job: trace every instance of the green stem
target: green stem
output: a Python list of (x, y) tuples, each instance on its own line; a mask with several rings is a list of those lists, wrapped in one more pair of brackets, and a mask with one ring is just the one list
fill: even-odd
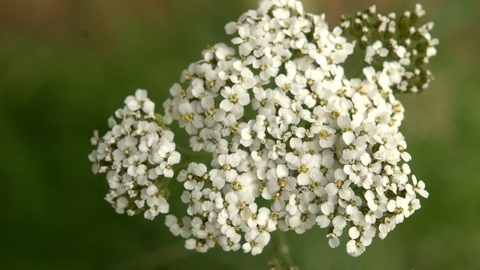
[(300, 269), (294, 264), (289, 252), (289, 247), (287, 242), (286, 233), (282, 231), (278, 230), (275, 233), (275, 237), (277, 244), (276, 256), (273, 260), (269, 262), (269, 264), (272, 270), (296, 270)]
[[(206, 160), (210, 161), (211, 159), (211, 155), (210, 153), (202, 152), (193, 152), (178, 145), (176, 145), (176, 151), (177, 151), (182, 155), (180, 156), (185, 157), (187, 158), (183, 160), (197, 160), (201, 161), (202, 160)], [(184, 163), (183, 161), (180, 163)]]

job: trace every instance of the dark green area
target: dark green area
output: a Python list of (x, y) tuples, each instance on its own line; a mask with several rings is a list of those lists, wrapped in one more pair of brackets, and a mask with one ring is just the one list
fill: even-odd
[[(179, 80), (181, 72), (189, 63), (200, 59), (200, 53), (206, 45), (230, 41), (223, 28), (227, 22), (236, 20), (241, 13), (256, 6), (256, 1), (190, 0), (137, 1), (128, 3), (121, 1), (36, 1), (3, 2), (0, 13), (0, 142), (2, 153), (0, 175), (3, 191), (0, 201), (0, 260), (4, 269), (265, 269), (275, 247), (269, 245), (263, 254), (255, 257), (241, 252), (225, 253), (218, 247), (204, 255), (183, 249), (183, 240), (171, 235), (161, 216), (154, 221), (149, 221), (140, 216), (117, 215), (103, 199), (108, 187), (103, 175), (93, 176), (87, 156), (92, 149), (89, 140), (95, 128), (102, 134), (107, 130), (107, 118), (138, 88), (148, 89), (151, 98), (159, 108), (171, 85)], [(345, 251), (345, 239), (337, 249), (329, 249), (324, 229), (314, 228), (303, 235), (287, 234), (294, 261), (303, 269), (480, 269), (480, 251), (480, 175), (477, 170), (480, 159), (480, 67), (480, 31), (480, 2), (476, 0), (425, 0), (426, 18), (435, 22), (434, 36), (439, 38), (438, 56), (432, 58), (430, 68), (436, 79), (427, 90), (418, 95), (411, 94), (398, 97), (405, 105), (406, 115), (402, 127), (413, 159), (410, 163), (413, 173), (426, 182), (430, 198), (422, 201), (422, 208), (393, 231), (385, 240), (376, 239), (360, 258), (350, 258)], [(332, 28), (339, 20), (334, 15), (362, 10), (376, 2), (380, 13), (397, 12), (413, 7), (415, 2), (384, 4), (377, 1), (344, 1), (335, 4), (325, 1), (305, 1), (306, 10), (318, 13), (325, 12)]]

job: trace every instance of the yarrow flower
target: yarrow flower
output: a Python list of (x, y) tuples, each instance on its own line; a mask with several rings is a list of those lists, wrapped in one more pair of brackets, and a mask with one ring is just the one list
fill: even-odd
[[(353, 256), (361, 255), (376, 235), (383, 239), (393, 228), (420, 208), (419, 196), (428, 197), (424, 182), (412, 175), (407, 162), (411, 160), (404, 137), (398, 130), (404, 117), (404, 109), (393, 93), (424, 90), (433, 78), (425, 66), (434, 54), (438, 40), (430, 37), (431, 23), (418, 27), (417, 20), (425, 13), (420, 5), (397, 19), (394, 14), (384, 16), (376, 13), (374, 6), (352, 18), (343, 17), (341, 26), (330, 30), (323, 15), (307, 14), (298, 0), (260, 0), (258, 9), (246, 12), (235, 22), (228, 23), (225, 28), (228, 34), (235, 34), (231, 41), (233, 47), (221, 43), (210, 46), (202, 52), (203, 59), (193, 63), (182, 73), (181, 82), (174, 84), (170, 90), (171, 97), (164, 101), (164, 116), (154, 115), (154, 104), (148, 98), (145, 90), (137, 90), (134, 96), (126, 97), (124, 109), (119, 109), (109, 121), (110, 130), (101, 139), (96, 131), (91, 143), (98, 147), (89, 156), (95, 172), (106, 173), (110, 191), (105, 198), (118, 212), (132, 215), (144, 212), (145, 219), (153, 219), (160, 213), (169, 213), (167, 179), (174, 177), (185, 187), (180, 199), (185, 203), (185, 216), (166, 215), (166, 224), (172, 233), (186, 239), (185, 248), (205, 252), (218, 244), (225, 251), (239, 250), (256, 255), (262, 252), (275, 230), (292, 231), (300, 234), (316, 226), (325, 228), (329, 244), (333, 249), (340, 244), (340, 237), (346, 229), (349, 239), (346, 245), (347, 253)], [(182, 156), (175, 150), (174, 135), (166, 126), (175, 122), (190, 135), (189, 146), (191, 151), (204, 153), (210, 159), (191, 162), (184, 168), (175, 168)], [(343, 65), (353, 53), (362, 54), (365, 60), (362, 74), (357, 78), (347, 78)]]

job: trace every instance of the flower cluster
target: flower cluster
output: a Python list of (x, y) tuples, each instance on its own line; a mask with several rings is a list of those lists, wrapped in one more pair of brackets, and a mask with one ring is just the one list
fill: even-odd
[[(340, 237), (346, 229), (348, 235), (347, 252), (354, 257), (362, 254), (377, 234), (382, 239), (397, 225), (421, 207), (418, 195), (428, 197), (423, 181), (417, 181), (407, 163), (411, 158), (404, 137), (398, 130), (404, 117), (404, 109), (393, 93), (399, 91), (415, 91), (427, 87), (432, 77), (424, 66), (435, 53), (436, 40), (429, 36), (430, 25), (414, 28), (415, 21), (425, 12), (418, 6), (413, 16), (404, 15), (396, 24), (394, 15), (384, 16), (375, 13), (374, 7), (352, 19), (344, 18), (342, 26), (329, 29), (324, 16), (305, 13), (299, 0), (261, 0), (258, 9), (246, 12), (237, 21), (225, 25), (226, 33), (236, 35), (231, 41), (235, 49), (223, 43), (210, 46), (202, 53), (203, 59), (190, 65), (182, 74), (181, 81), (170, 88), (171, 97), (164, 102), (163, 124), (169, 125), (175, 122), (188, 133), (190, 150), (208, 154), (210, 160), (196, 160), (180, 171), (176, 178), (185, 187), (180, 199), (186, 204), (186, 216), (178, 218), (173, 215), (166, 215), (166, 224), (172, 233), (186, 239), (186, 248), (204, 252), (218, 244), (226, 251), (242, 250), (255, 255), (261, 253), (275, 230), (292, 231), (301, 234), (315, 226), (325, 228), (329, 244), (333, 249), (340, 244)], [(95, 171), (105, 171), (112, 191), (107, 198), (119, 212), (138, 213), (146, 202), (150, 208), (144, 215), (148, 218), (168, 211), (163, 182), (156, 180), (158, 176), (173, 177), (172, 165), (179, 163), (180, 157), (173, 142), (173, 134), (154, 123), (153, 107), (143, 91), (138, 91), (136, 97), (127, 97), (126, 107), (116, 114), (122, 124), (111, 123), (112, 131), (94, 143), (99, 148), (90, 155)], [(359, 78), (347, 78), (343, 63), (354, 53), (362, 54), (366, 62)]]
[(93, 162), (92, 170), (94, 174), (99, 173), (105, 173), (111, 191), (104, 197), (116, 210), (120, 215), (125, 212), (130, 216), (144, 211), (145, 218), (153, 219), (160, 213), (168, 213), (169, 205), (166, 200), (168, 192), (165, 186), (157, 180), (161, 176), (169, 178), (173, 177), (173, 171), (172, 166), (180, 162), (180, 154), (175, 151), (174, 133), (159, 126), (156, 121), (157, 117), (154, 113), (154, 104), (147, 96), (147, 91), (138, 89), (134, 96), (128, 96), (125, 100), (125, 107), (116, 111), (115, 115), (119, 123), (112, 117), (107, 121), (111, 130), (100, 138), (96, 130), (91, 140), (91, 144), (98, 147), (89, 156), (90, 161)]
[[(365, 63), (375, 67), (379, 70), (382, 70), (382, 75), (389, 74), (391, 84), (387, 86), (394, 90), (414, 92), (427, 88), (433, 77), (431, 73), (426, 67), (429, 62), (429, 58), (437, 54), (434, 46), (438, 45), (438, 39), (431, 37), (430, 32), (434, 25), (432, 21), (417, 27), (418, 19), (423, 16), (425, 12), (420, 4), (417, 4), (413, 12), (407, 11), (396, 21), (396, 13), (390, 13), (387, 17), (376, 13), (376, 8), (374, 5), (364, 12), (358, 12), (354, 18), (347, 17), (343, 16), (341, 26), (346, 33), (358, 39), (357, 48), (365, 51)], [(378, 82), (383, 88), (381, 77)]]

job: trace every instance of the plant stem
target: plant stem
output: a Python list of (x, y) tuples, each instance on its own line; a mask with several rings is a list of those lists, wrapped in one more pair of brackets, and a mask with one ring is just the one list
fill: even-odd
[(278, 244), (276, 252), (277, 256), (270, 262), (270, 269), (279, 270), (298, 270), (299, 268), (293, 262), (290, 255), (289, 251), (289, 247), (287, 241), (286, 233), (282, 231), (278, 230), (275, 232), (276, 240)]

